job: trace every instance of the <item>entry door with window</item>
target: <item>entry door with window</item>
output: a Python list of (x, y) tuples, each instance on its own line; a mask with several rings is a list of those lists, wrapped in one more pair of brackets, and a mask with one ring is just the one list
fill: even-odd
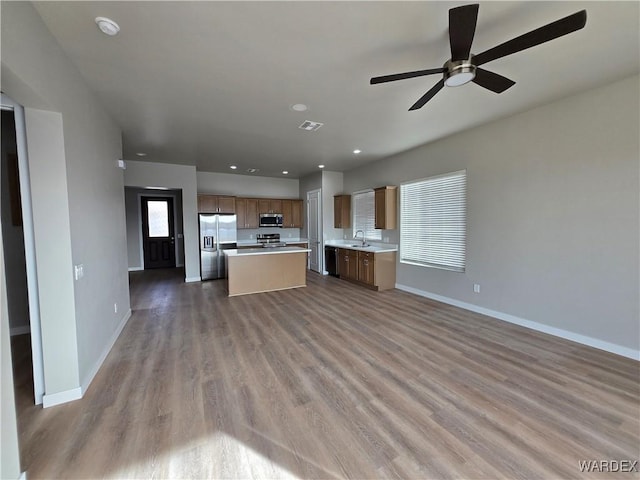
[(146, 269), (175, 267), (175, 245), (173, 213), (173, 199), (160, 197), (142, 197), (142, 219), (144, 262), (144, 268)]

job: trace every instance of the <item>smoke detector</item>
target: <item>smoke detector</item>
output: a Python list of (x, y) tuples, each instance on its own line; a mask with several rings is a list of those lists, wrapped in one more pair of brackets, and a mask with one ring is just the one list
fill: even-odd
[(323, 126), (323, 123), (310, 121), (306, 120), (297, 128), (299, 128), (306, 131), (316, 131), (321, 127)]
[(109, 36), (115, 36), (119, 32), (120, 28), (118, 24), (114, 21), (108, 18), (104, 17), (96, 17), (95, 22), (98, 26), (100, 30), (104, 33)]

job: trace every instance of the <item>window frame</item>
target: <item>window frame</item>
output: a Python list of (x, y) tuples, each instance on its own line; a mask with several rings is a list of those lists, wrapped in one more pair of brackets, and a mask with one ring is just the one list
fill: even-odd
[[(400, 219), (399, 226), (400, 230), (399, 235), (399, 262), (405, 264), (450, 271), (460, 273), (465, 273), (466, 269), (467, 254), (467, 236), (468, 224), (467, 220), (468, 206), (468, 178), (466, 169), (462, 169), (454, 171), (422, 178), (405, 181), (400, 184)], [(462, 216), (462, 226), (463, 232), (459, 237), (462, 241), (462, 245), (461, 252), (458, 257), (458, 261), (461, 266), (449, 263), (442, 263), (423, 261), (419, 261), (412, 258), (404, 258), (403, 251), (406, 247), (406, 239), (403, 234), (405, 228), (404, 207), (405, 209), (404, 194), (406, 186), (457, 176), (462, 174), (462, 192), (457, 192), (456, 196), (462, 200), (462, 215), (458, 209), (456, 213), (458, 217)], [(423, 248), (430, 248), (427, 244)]]
[[(382, 231), (375, 228), (375, 191), (372, 189), (366, 189), (351, 193), (351, 197), (352, 210), (351, 215), (353, 235), (355, 235), (358, 230), (363, 230), (365, 233), (365, 237), (367, 240), (378, 241), (382, 241)], [(356, 207), (357, 203), (356, 198), (359, 195), (363, 195), (366, 194), (371, 194), (372, 202), (372, 219), (371, 229), (362, 229), (357, 227), (356, 218)], [(367, 235), (367, 231), (373, 234), (371, 235)]]

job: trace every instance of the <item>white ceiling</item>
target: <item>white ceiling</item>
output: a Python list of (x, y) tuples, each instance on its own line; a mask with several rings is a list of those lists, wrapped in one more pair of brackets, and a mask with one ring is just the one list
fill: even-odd
[[(439, 67), (449, 58), (448, 9), (466, 2), (36, 2), (36, 7), (56, 39), (123, 130), (124, 159), (140, 160), (136, 152), (147, 152), (146, 161), (196, 165), (198, 170), (230, 173), (229, 164), (238, 164), (238, 174), (251, 167), (260, 169), (257, 175), (282, 177), (281, 170), (288, 170), (293, 179), (315, 171), (320, 163), (330, 170), (341, 171), (421, 145), (452, 133), (640, 72), (639, 2), (481, 2), (472, 53), (477, 53), (582, 9), (588, 10), (585, 29), (482, 66), (516, 81), (516, 85), (499, 96), (474, 84), (444, 89), (420, 110), (409, 112), (408, 108), (442, 77), (436, 75), (371, 86), (368, 81), (372, 76)], [(93, 22), (97, 15), (112, 18), (122, 29), (117, 37), (105, 37)], [(297, 128), (305, 119), (325, 123), (318, 132), (306, 132)], [(302, 114), (289, 109), (294, 103), (306, 103), (310, 109)], [(364, 152), (357, 156), (351, 153), (356, 147)]]

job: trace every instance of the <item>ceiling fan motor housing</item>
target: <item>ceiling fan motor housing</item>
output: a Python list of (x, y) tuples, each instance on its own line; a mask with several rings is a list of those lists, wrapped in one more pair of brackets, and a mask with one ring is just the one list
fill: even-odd
[(449, 59), (443, 66), (444, 70), (443, 74), (445, 83), (446, 86), (453, 87), (463, 85), (473, 80), (476, 74), (476, 66), (473, 62), (473, 54), (467, 59), (454, 61)]

